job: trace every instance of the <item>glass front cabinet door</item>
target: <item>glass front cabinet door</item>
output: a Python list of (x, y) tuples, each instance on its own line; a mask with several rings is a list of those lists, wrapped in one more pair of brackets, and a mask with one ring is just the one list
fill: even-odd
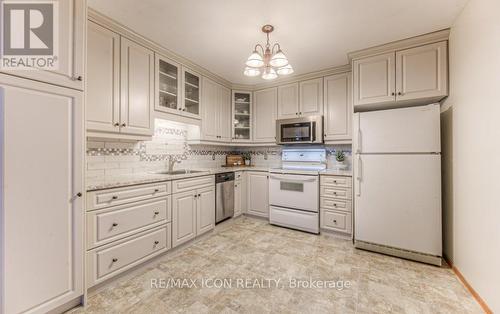
[(251, 141), (252, 114), (251, 110), (252, 106), (252, 93), (245, 91), (234, 91), (234, 89), (232, 93), (233, 113), (233, 142), (247, 142)]
[(174, 113), (178, 114), (182, 108), (180, 100), (180, 69), (180, 65), (168, 59), (156, 55), (155, 59), (156, 67), (156, 94), (157, 98), (155, 102), (155, 110), (168, 113)]
[(190, 70), (183, 67), (183, 97), (182, 112), (189, 116), (196, 118), (200, 118), (200, 96), (201, 76)]

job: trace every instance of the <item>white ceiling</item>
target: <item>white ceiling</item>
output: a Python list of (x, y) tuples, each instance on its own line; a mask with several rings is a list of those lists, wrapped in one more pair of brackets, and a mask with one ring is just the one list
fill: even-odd
[(263, 0), (88, 0), (91, 7), (127, 26), (137, 32), (161, 44), (167, 48), (233, 83), (244, 84), (254, 84), (264, 81), (260, 78), (248, 78), (243, 75), (244, 64), (254, 45), (265, 41), (265, 36), (260, 30), (261, 26), (268, 23), (275, 26), (275, 31), (271, 35), (271, 42), (278, 41), (297, 74), (301, 74), (346, 64), (348, 52), (446, 28), (450, 26), (468, 0)]

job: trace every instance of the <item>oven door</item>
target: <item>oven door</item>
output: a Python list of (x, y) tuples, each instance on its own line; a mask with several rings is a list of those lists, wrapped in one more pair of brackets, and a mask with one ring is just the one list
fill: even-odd
[(316, 141), (316, 121), (303, 121), (305, 122), (287, 123), (281, 123), (279, 126), (279, 140), (281, 144), (294, 143), (312, 143)]
[(286, 174), (275, 174), (271, 173), (269, 176), (269, 201), (270, 205), (296, 209), (314, 212), (319, 212), (319, 183), (318, 176)]

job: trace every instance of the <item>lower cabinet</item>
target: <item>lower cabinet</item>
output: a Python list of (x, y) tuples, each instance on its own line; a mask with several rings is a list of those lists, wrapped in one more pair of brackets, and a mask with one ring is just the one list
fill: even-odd
[(259, 216), (264, 217), (269, 217), (269, 201), (268, 192), (269, 194), (268, 185), (268, 172), (247, 172), (247, 198), (248, 196), (247, 205), (247, 213), (251, 215)]
[(87, 281), (90, 286), (100, 283), (114, 276), (166, 251), (171, 248), (171, 224), (169, 223), (160, 227), (140, 233), (134, 236), (103, 246), (91, 251), (87, 255)]
[(212, 182), (211, 186), (195, 189), (181, 193), (173, 194), (172, 199), (173, 220), (172, 227), (172, 245), (175, 247), (188, 241), (204, 233), (213, 229), (215, 225), (215, 187)]

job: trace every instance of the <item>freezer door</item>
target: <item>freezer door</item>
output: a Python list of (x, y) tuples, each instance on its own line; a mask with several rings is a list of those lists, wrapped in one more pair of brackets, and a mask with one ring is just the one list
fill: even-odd
[(359, 240), (432, 255), (441, 256), (442, 252), (441, 200), (440, 155), (425, 155), (356, 155), (355, 163), (355, 239)]
[(354, 117), (354, 152), (359, 153), (417, 153), (440, 152), (440, 108), (438, 103), (431, 105), (399, 109), (376, 111), (370, 112), (356, 113)]

